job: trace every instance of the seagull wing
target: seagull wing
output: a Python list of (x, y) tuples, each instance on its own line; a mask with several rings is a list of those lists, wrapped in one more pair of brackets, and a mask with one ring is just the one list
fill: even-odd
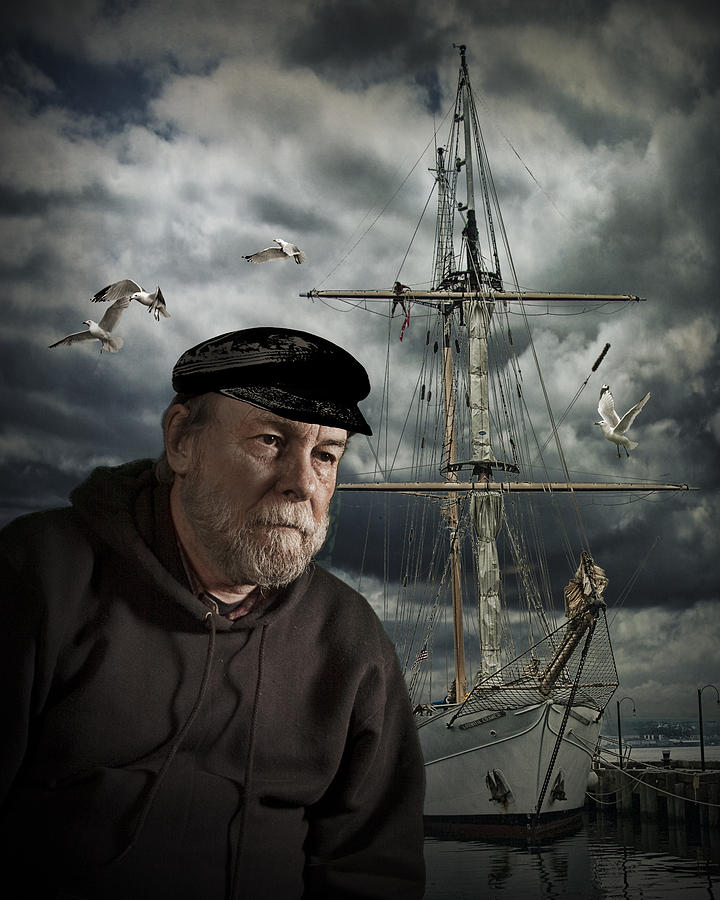
[(615, 410), (614, 399), (609, 387), (607, 390), (601, 391), (598, 407), (598, 412), (604, 421), (614, 429), (620, 420)]
[(118, 323), (124, 310), (129, 306), (130, 300), (128, 295), (117, 300), (108, 308), (98, 324), (100, 328), (109, 333), (111, 332)]
[(74, 343), (91, 339), (94, 339), (92, 334), (88, 330), (72, 334), (71, 334), (56, 342), (50, 345), (49, 348), (52, 348), (63, 345), (70, 345)]
[(155, 299), (152, 304), (151, 308), (158, 319), (158, 314), (168, 318), (171, 317), (169, 312), (167, 312), (165, 299), (159, 286), (158, 286), (155, 293)]
[(113, 302), (142, 290), (141, 286), (132, 280), (128, 279), (124, 279), (107, 286), (100, 290), (91, 298), (91, 302)]
[(284, 259), (288, 256), (280, 247), (269, 247), (253, 254), (245, 256), (244, 258), (249, 261), (257, 264), (275, 260)]
[(296, 263), (299, 264), (303, 263), (306, 259), (306, 254), (297, 247), (293, 245), (294, 249), (293, 256)]
[(625, 433), (629, 428), (638, 414), (647, 402), (650, 397), (650, 391), (642, 399), (629, 410), (624, 415), (615, 428), (616, 432), (621, 433)]

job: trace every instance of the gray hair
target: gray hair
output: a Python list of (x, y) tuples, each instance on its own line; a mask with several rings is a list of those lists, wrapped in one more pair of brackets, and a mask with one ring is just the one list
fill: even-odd
[[(199, 433), (213, 420), (216, 401), (219, 395), (214, 393), (204, 393), (198, 395), (176, 394), (162, 415), (161, 423), (164, 435), (166, 421), (171, 408), (178, 404), (185, 406), (189, 413), (180, 424), (179, 436), (186, 436)], [(155, 476), (160, 484), (172, 484), (175, 474), (168, 461), (166, 451), (164, 450), (155, 462)]]

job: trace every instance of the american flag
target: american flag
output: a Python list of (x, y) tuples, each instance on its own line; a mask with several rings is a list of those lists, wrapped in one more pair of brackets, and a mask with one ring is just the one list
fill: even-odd
[(412, 669), (415, 669), (423, 660), (427, 659), (429, 655), (428, 651), (427, 642), (426, 642), (421, 650), (417, 655), (412, 666)]

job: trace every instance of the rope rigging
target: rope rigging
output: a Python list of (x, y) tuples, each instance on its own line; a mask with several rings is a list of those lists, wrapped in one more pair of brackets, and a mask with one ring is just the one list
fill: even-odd
[[(438, 301), (434, 317), (427, 297), (415, 303), (411, 290), (400, 281), (436, 189), (438, 209), (436, 222), (433, 290), (463, 291), (474, 285), (487, 287), (489, 298), (480, 308), (487, 320), (489, 420), (496, 457), (532, 477), (537, 469), (547, 484), (552, 481), (543, 453), (553, 438), (574, 513), (569, 521), (561, 498), (553, 491), (533, 503), (530, 497), (509, 493), (503, 499), (504, 523), (499, 545), (515, 573), (515, 588), (505, 575), (498, 589), (504, 601), (514, 590), (524, 604), (530, 646), (553, 645), (557, 619), (553, 585), (543, 538), (546, 503), (557, 519), (557, 533), (570, 570), (574, 570), (578, 545), (586, 551), (589, 543), (558, 431), (608, 350), (607, 346), (559, 420), (554, 416), (529, 325), (530, 310), (523, 300), (472, 95), (463, 109), (459, 91), (443, 122), (454, 112), (450, 136), (446, 147), (436, 147), (435, 177), (394, 277), (396, 298), (376, 306), (367, 300), (341, 300), (347, 310), (361, 309), (387, 318), (383, 387), (378, 418), (381, 426), (370, 447), (375, 466), (374, 477), (392, 481), (403, 469), (420, 481), (420, 473), (437, 473), (448, 479), (451, 471), (449, 434), (461, 436), (457, 459), (472, 459), (472, 448), (462, 445), (471, 435), (467, 339), (469, 308), (460, 301)], [(396, 594), (393, 637), (414, 691), (433, 672), (432, 633), (439, 622), (438, 603), (448, 588), (448, 541), (459, 549), (458, 564), (464, 584), (478, 545), (469, 515), (470, 495), (420, 496), (408, 497), (402, 522), (390, 527), (390, 507), (383, 503), (383, 606), (387, 611), (392, 589)], [(458, 174), (469, 163), (458, 154), (461, 124), (467, 119), (478, 155), (481, 216), (487, 253), (482, 253), (475, 225), (475, 210), (456, 201)], [(509, 316), (521, 315), (525, 328), (521, 344), (528, 350), (536, 372), (533, 382), (541, 389), (550, 428), (550, 437), (540, 438), (531, 422), (517, 339), (513, 340)], [(406, 355), (393, 338), (393, 314), (399, 304), (406, 315), (399, 335), (402, 342), (411, 310), (424, 310), (412, 319), (428, 326), (423, 347), (420, 334), (413, 328), (412, 348), (421, 350), (421, 364), (413, 380), (396, 381)], [(407, 182), (437, 134), (438, 129), (381, 210), (323, 279), (323, 284), (373, 228)], [(492, 291), (504, 291), (498, 240), (517, 304), (492, 299)], [(503, 653), (514, 658), (514, 625), (502, 603)], [(399, 418), (391, 401), (398, 386), (407, 403)], [(463, 226), (459, 255), (454, 253), (452, 221)], [(443, 410), (443, 396), (448, 387), (458, 401)], [(448, 355), (456, 357), (447, 380), (442, 369)], [(391, 530), (400, 538), (400, 554), (390, 548)], [(450, 504), (457, 510), (457, 524), (451, 527), (447, 511)], [(368, 525), (375, 526), (377, 514), (369, 514)], [(449, 433), (442, 426), (446, 413), (449, 417)], [(478, 615), (472, 616), (472, 627), (478, 628)], [(557, 314), (548, 303), (545, 315)], [(413, 427), (416, 441), (407, 441)], [(367, 541), (362, 556), (367, 559)], [(508, 469), (504, 462), (496, 470)]]

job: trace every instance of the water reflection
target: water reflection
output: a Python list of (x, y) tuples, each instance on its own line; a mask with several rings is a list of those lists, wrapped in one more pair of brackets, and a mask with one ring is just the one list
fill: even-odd
[(720, 836), (717, 829), (678, 824), (658, 818), (604, 815), (588, 811), (579, 830), (573, 834), (534, 844), (495, 843), (427, 838), (425, 847), (428, 876), (427, 900), (513, 900), (521, 898), (587, 898), (591, 900), (673, 900), (680, 895), (685, 900), (720, 900)]

